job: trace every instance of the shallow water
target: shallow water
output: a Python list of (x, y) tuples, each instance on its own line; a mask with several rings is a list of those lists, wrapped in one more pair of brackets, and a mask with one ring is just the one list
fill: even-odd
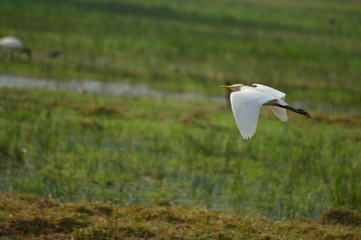
[[(80, 92), (92, 94), (122, 96), (143, 96), (152, 98), (165, 99), (194, 100), (205, 100), (216, 103), (227, 103), (225, 97), (215, 96), (208, 96), (200, 93), (194, 92), (178, 93), (162, 91), (154, 89), (144, 84), (132, 84), (117, 82), (108, 82), (88, 79), (80, 80), (74, 80), (62, 81), (51, 79), (41, 79), (0, 74), (0, 87), (30, 88), (34, 88), (52, 90), (64, 90), (74, 92)], [(314, 102), (295, 100), (297, 101), (287, 101), (291, 106), (324, 113), (338, 113), (359, 114), (359, 109), (352, 106), (336, 106), (330, 103), (326, 103), (321, 101)]]
[(34, 88), (52, 90), (65, 90), (75, 92), (84, 92), (92, 94), (127, 96), (145, 96), (157, 98), (170, 98), (188, 100), (198, 100), (196, 99), (209, 100), (215, 102), (225, 103), (227, 101), (222, 97), (210, 97), (196, 92), (180, 93), (173, 93), (165, 92), (153, 89), (143, 84), (131, 84), (115, 82), (105, 82), (97, 80), (76, 80), (62, 81), (47, 79), (40, 79), (7, 75), (0, 75), (0, 87), (30, 88)]

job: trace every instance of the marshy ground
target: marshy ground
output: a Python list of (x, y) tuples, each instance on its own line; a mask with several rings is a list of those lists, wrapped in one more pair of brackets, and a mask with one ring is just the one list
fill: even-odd
[(150, 207), (140, 206), (123, 207), (109, 203), (98, 203), (78, 202), (66, 204), (49, 199), (29, 195), (11, 194), (0, 194), (0, 239), (32, 239), (82, 239), (87, 240), (110, 239), (225, 239), (269, 240), (273, 239), (284, 240), (298, 239), (311, 240), (315, 239), (326, 240), (352, 240), (361, 239), (361, 217), (354, 212), (335, 209), (324, 213), (321, 219), (309, 220), (305, 219), (283, 220), (272, 220), (264, 217), (254, 216), (241, 217), (224, 215), (204, 210), (192, 210), (181, 207), (159, 206)]
[[(0, 77), (8, 76), (12, 79), (40, 80), (54, 86), (51, 90), (0, 87), (0, 235), (0, 239), (152, 239), (360, 239), (359, 215), (361, 198), (361, 86), (361, 44), (361, 11), (358, 1), (244, 0), (210, 1), (126, 0), (102, 1), (2, 0), (0, 9), (1, 35), (18, 36), (33, 52), (32, 62), (19, 53), (11, 59), (0, 51)], [(256, 135), (251, 141), (242, 141), (231, 113), (223, 100), (225, 92), (218, 87), (226, 82), (247, 84), (262, 83), (288, 93), (287, 102), (298, 108), (306, 108), (314, 118), (306, 119), (291, 114), (288, 123), (281, 123), (266, 110), (262, 111)], [(74, 89), (55, 87), (79, 81), (96, 83), (106, 82), (108, 86), (134, 87), (140, 92), (151, 91), (153, 95), (96, 94), (85, 87)], [(62, 52), (57, 57), (49, 58), (49, 52)]]

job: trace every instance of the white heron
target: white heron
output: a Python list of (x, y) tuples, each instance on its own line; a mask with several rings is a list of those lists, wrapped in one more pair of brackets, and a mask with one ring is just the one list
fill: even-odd
[(19, 52), (24, 53), (27, 55), (29, 62), (31, 59), (32, 53), (30, 49), (24, 46), (21, 40), (15, 37), (5, 37), (1, 39), (0, 40), (0, 50), (10, 51), (12, 57), (14, 52)]
[(288, 105), (285, 101), (286, 94), (275, 89), (261, 84), (254, 84), (251, 86), (245, 86), (241, 84), (235, 84), (233, 85), (225, 85), (219, 86), (232, 90), (230, 97), (231, 105), (234, 117), (241, 135), (245, 139), (249, 139), (255, 134), (261, 106), (268, 106), (277, 117), (283, 122), (287, 121), (287, 109), (294, 112), (311, 118), (310, 114), (303, 109), (294, 108)]

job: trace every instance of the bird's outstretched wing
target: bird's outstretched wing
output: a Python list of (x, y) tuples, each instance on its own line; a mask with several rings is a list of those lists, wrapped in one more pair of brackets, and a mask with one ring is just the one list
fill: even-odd
[(247, 88), (247, 89), (231, 93), (231, 101), (232, 109), (236, 123), (241, 134), (244, 139), (250, 138), (255, 134), (258, 120), (261, 106), (264, 104), (269, 102), (273, 100), (277, 100), (277, 98), (271, 96), (251, 88)]
[(276, 89), (269, 87), (265, 85), (259, 84), (252, 84), (252, 88), (253, 86), (255, 89), (260, 91), (277, 98), (283, 100), (284, 102), (286, 94)]
[[(257, 90), (284, 101), (285, 99), (286, 94), (273, 88), (264, 85), (258, 84), (252, 84), (252, 88), (253, 87)], [(269, 107), (272, 111), (280, 120), (284, 122), (288, 120), (287, 114), (287, 110), (285, 109), (274, 106), (269, 106)]]

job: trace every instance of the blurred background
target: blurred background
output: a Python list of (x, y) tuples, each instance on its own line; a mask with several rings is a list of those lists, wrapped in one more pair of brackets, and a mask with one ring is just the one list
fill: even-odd
[[(2, 0), (0, 7), (0, 38), (12, 36), (22, 41), (23, 46), (31, 50), (31, 60), (24, 52), (0, 48), (0, 130), (0, 191), (5, 192), (23, 192), (53, 197), (66, 201), (82, 199), (91, 200), (110, 200), (124, 205), (143, 204), (183, 205), (239, 214), (260, 214), (277, 218), (301, 216), (314, 217), (327, 207), (338, 206), (360, 210), (361, 192), (361, 8), (358, 0), (272, 0), (171, 0), (62, 0)], [(241, 139), (227, 104), (227, 92), (217, 86), (226, 83), (265, 84), (287, 93), (286, 101), (295, 107), (306, 108), (313, 117), (312, 121), (292, 114), (286, 124), (277, 121), (269, 111), (263, 111), (255, 138), (247, 142)]]

